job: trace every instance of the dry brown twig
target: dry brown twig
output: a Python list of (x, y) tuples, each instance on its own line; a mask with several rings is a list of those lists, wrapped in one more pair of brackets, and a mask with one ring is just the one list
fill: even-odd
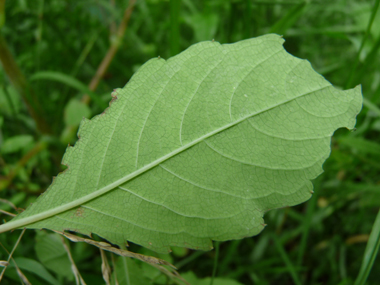
[(124, 250), (114, 247), (110, 244), (105, 242), (101, 242), (90, 239), (80, 237), (69, 233), (57, 231), (53, 231), (60, 234), (64, 236), (70, 240), (74, 242), (85, 242), (89, 244), (93, 245), (101, 249), (115, 253), (119, 255), (133, 258), (137, 259), (146, 263), (160, 265), (166, 265), (170, 267), (175, 270), (176, 268), (175, 266), (166, 261), (152, 256), (148, 256)]
[(7, 215), (14, 217), (17, 215), (12, 213), (11, 213), (4, 210), (1, 210), (0, 208), (0, 212)]
[(79, 284), (83, 285), (87, 285), (86, 284), (79, 271), (77, 268), (75, 263), (73, 259), (69, 248), (65, 241), (65, 239), (61, 236), (63, 246), (67, 254), (71, 264), (71, 268), (76, 280), (76, 284), (79, 285)]
[[(130, 18), (136, 2), (136, 0), (130, 0), (128, 6), (125, 11), (121, 22), (117, 30), (116, 35), (112, 38), (110, 46), (105, 56), (99, 66), (96, 72), (89, 85), (89, 89), (92, 91), (95, 91), (108, 68), (111, 62), (115, 56), (121, 44), (124, 35), (128, 25)], [(82, 102), (86, 104), (90, 103), (90, 98), (86, 93), (82, 98)]]
[(101, 249), (99, 249), (101, 254), (102, 264), (101, 266), (103, 278), (105, 280), (106, 284), (106, 285), (110, 285), (111, 268), (110, 268), (105, 251)]
[[(64, 236), (70, 240), (74, 242), (85, 242), (89, 244), (93, 245), (99, 248), (99, 249), (109, 251), (118, 255), (133, 258), (149, 264), (157, 269), (172, 279), (179, 284), (178, 280), (181, 280), (185, 285), (190, 284), (180, 276), (176, 270), (176, 267), (170, 263), (166, 261), (152, 256), (148, 256), (141, 254), (136, 253), (114, 247), (110, 244), (106, 242), (97, 241), (90, 239), (80, 237), (66, 232), (54, 231), (59, 234)], [(161, 266), (165, 265), (169, 267)]]
[(4, 267), (0, 275), (0, 283), (2, 279), (6, 269), (9, 264), (10, 260), (12, 259), (14, 263), (17, 273), (21, 280), (22, 280), (23, 284), (30, 285), (32, 285), (31, 284), (27, 278), (22, 272), (17, 265), (12, 256), (18, 245), (21, 240), (21, 239), (24, 234), (26, 229), (24, 228), (19, 237), (11, 252), (9, 253), (6, 249), (0, 242), (0, 244), (6, 252), (8, 252), (8, 259), (5, 263), (5, 261), (2, 261), (2, 264)]
[(10, 205), (14, 210), (18, 211), (18, 208), (11, 202), (5, 199), (0, 198), (0, 202)]

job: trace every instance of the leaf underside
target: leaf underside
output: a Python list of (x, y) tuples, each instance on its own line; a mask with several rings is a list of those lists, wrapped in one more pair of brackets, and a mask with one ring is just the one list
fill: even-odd
[(340, 127), (353, 128), (362, 103), (361, 87), (345, 91), (338, 90), (313, 70), (308, 61), (296, 58), (287, 53), (282, 46), (284, 40), (278, 35), (271, 34), (231, 44), (222, 45), (211, 41), (196, 44), (169, 60), (155, 58), (144, 64), (125, 87), (113, 92), (114, 99), (106, 111), (90, 120), (83, 120), (78, 133), (79, 140), (74, 147), (68, 147), (62, 162), (69, 168), (57, 177), (47, 191), (29, 208), (9, 223), (18, 222), (18, 227), (45, 228), (59, 231), (70, 230), (89, 235), (95, 233), (123, 248), (128, 240), (159, 252), (168, 252), (171, 246), (208, 250), (212, 248), (212, 240), (224, 241), (257, 235), (264, 227), (263, 214), (270, 209), (299, 204), (310, 198), (313, 189), (311, 181), (322, 172), (322, 165), (330, 153), (330, 143), (333, 132)]

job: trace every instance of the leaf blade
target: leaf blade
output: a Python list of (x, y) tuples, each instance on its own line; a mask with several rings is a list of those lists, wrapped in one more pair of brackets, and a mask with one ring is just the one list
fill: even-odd
[(269, 35), (224, 46), (214, 42), (203, 42), (195, 45), (179, 55), (168, 60), (154, 59), (147, 62), (133, 77), (124, 89), (119, 89), (112, 95), (118, 98), (105, 113), (90, 120), (83, 120), (78, 135), (79, 139), (74, 148), (68, 148), (62, 162), (70, 167), (65, 173), (58, 176), (50, 189), (33, 206), (9, 223), (0, 226), (1, 230), (21, 225), (20, 220), (31, 224), (27, 227), (58, 230), (71, 229), (89, 235), (94, 232), (121, 246), (128, 240), (162, 252), (174, 245), (205, 249), (212, 248), (211, 240), (227, 240), (258, 234), (263, 228), (263, 213), (269, 209), (297, 204), (309, 199), (312, 189), (311, 181), (322, 172), (322, 163), (330, 154), (330, 136), (339, 127), (354, 128), (356, 114), (360, 111), (362, 98), (360, 88), (344, 91), (335, 90), (323, 77), (316, 74), (308, 62), (292, 57), (282, 47), (283, 39), (276, 35)]

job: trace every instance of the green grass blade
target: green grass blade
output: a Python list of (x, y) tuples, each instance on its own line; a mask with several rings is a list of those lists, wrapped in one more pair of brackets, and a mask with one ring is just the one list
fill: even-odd
[(68, 75), (59, 72), (51, 71), (43, 71), (41, 72), (35, 73), (30, 79), (31, 81), (38, 80), (51, 80), (60, 82), (69, 86), (75, 89), (76, 89), (84, 94), (88, 94), (90, 97), (99, 108), (103, 109), (107, 107), (107, 104), (102, 101), (97, 94), (93, 92), (84, 84), (78, 80)]
[[(310, 229), (312, 223), (312, 219), (315, 212), (316, 207), (318, 198), (317, 194), (314, 193), (312, 198), (308, 203), (306, 214), (306, 216), (302, 223), (302, 235), (298, 253), (297, 265), (299, 266), (303, 263), (302, 262), (306, 248)], [(314, 188), (318, 188), (319, 184), (318, 182), (314, 183)]]
[(364, 285), (369, 275), (378, 253), (380, 245), (380, 209), (374, 223), (365, 251), (360, 271), (354, 285)]
[(345, 88), (349, 88), (351, 86), (353, 79), (354, 74), (356, 70), (358, 63), (359, 63), (360, 55), (364, 47), (364, 45), (369, 35), (377, 12), (379, 7), (380, 1), (380, 0), (376, 0), (374, 7), (372, 10), (372, 13), (367, 27), (366, 32), (363, 38), (358, 52), (354, 63), (351, 68), (349, 76), (345, 86)]
[(183, 259), (177, 263), (175, 265), (176, 268), (179, 269), (182, 267), (183, 267), (196, 259), (202, 255), (203, 255), (207, 252), (201, 251), (197, 251), (195, 252), (194, 252), (189, 256)]
[(228, 271), (228, 267), (229, 269), (232, 262), (233, 264), (236, 259), (236, 253), (238, 252), (238, 248), (242, 241), (243, 240), (235, 240), (230, 242), (228, 248), (224, 250), (225, 254), (219, 265), (219, 270), (220, 272), (224, 272)]
[(371, 49), (371, 50), (366, 57), (362, 66), (360, 70), (358, 71), (356, 76), (355, 77), (355, 82), (361, 82), (364, 77), (368, 75), (369, 69), (371, 66), (372, 65), (377, 63), (378, 51), (380, 48), (380, 36), (379, 36), (376, 41), (373, 45)]
[(80, 68), (86, 59), (93, 47), (95, 43), (99, 36), (99, 31), (92, 33), (87, 43), (83, 49), (75, 63), (73, 68), (70, 74), (73, 76), (75, 76), (77, 75)]
[(284, 35), (289, 28), (293, 26), (304, 13), (306, 7), (307, 7), (308, 3), (306, 1), (301, 3), (300, 3), (291, 8), (283, 17), (272, 26), (270, 32), (272, 33), (276, 33), (282, 35)]
[(301, 285), (302, 284), (297, 274), (295, 266), (294, 266), (279, 240), (275, 234), (273, 234), (272, 237), (273, 240), (279, 253), (285, 264), (293, 280), (294, 284), (299, 285)]
[(363, 105), (367, 108), (372, 111), (378, 116), (380, 117), (380, 108), (369, 100), (367, 98), (363, 98)]
[(341, 145), (344, 145), (354, 149), (363, 154), (367, 154), (375, 156), (375, 157), (380, 155), (380, 144), (374, 141), (368, 140), (361, 137), (345, 136), (342, 137), (338, 139), (338, 141)]

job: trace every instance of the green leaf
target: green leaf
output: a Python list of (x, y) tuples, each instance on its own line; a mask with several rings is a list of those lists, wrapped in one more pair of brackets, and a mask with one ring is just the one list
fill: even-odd
[[(15, 257), (14, 260), (19, 268), (23, 271), (24, 270), (32, 273), (48, 282), (49, 284), (58, 285), (60, 284), (45, 268), (42, 264), (32, 259), (21, 257)], [(10, 268), (13, 268), (14, 265), (11, 262)]]
[(49, 189), (36, 202), (10, 222), (0, 226), (0, 232), (20, 227), (75, 231), (88, 235), (95, 233), (120, 246), (128, 240), (159, 252), (170, 251), (169, 245), (206, 250), (212, 249), (212, 240), (222, 241), (247, 237), (259, 234), (264, 227), (263, 214), (270, 209), (299, 204), (310, 198), (313, 187), (311, 181), (322, 172), (322, 164), (330, 153), (330, 143), (333, 132), (340, 127), (353, 128), (362, 105), (361, 86), (345, 91), (338, 90), (313, 70), (308, 61), (293, 57), (282, 48), (283, 40), (279, 35), (271, 34), (231, 44), (221, 45), (216, 42), (201, 42), (169, 60), (155, 58), (143, 65), (124, 88), (114, 91), (112, 104), (105, 112), (90, 120), (83, 120), (78, 133), (79, 140), (74, 147), (68, 148), (62, 162), (69, 168), (57, 177)]
[(65, 107), (64, 114), (64, 121), (67, 127), (68, 126), (79, 126), (79, 125), (83, 118), (87, 118), (91, 116), (91, 111), (89, 107), (78, 99), (71, 99)]
[(0, 148), (1, 153), (5, 154), (14, 153), (24, 149), (29, 146), (33, 143), (33, 137), (30, 135), (17, 135), (4, 140), (4, 142), (1, 146), (1, 150)]
[(45, 267), (61, 276), (63, 276), (70, 280), (72, 280), (74, 277), (73, 273), (71, 269), (71, 264), (66, 251), (63, 246), (61, 238), (58, 234), (52, 233), (46, 233), (45, 231), (37, 232), (35, 247), (35, 250), (38, 258)]

